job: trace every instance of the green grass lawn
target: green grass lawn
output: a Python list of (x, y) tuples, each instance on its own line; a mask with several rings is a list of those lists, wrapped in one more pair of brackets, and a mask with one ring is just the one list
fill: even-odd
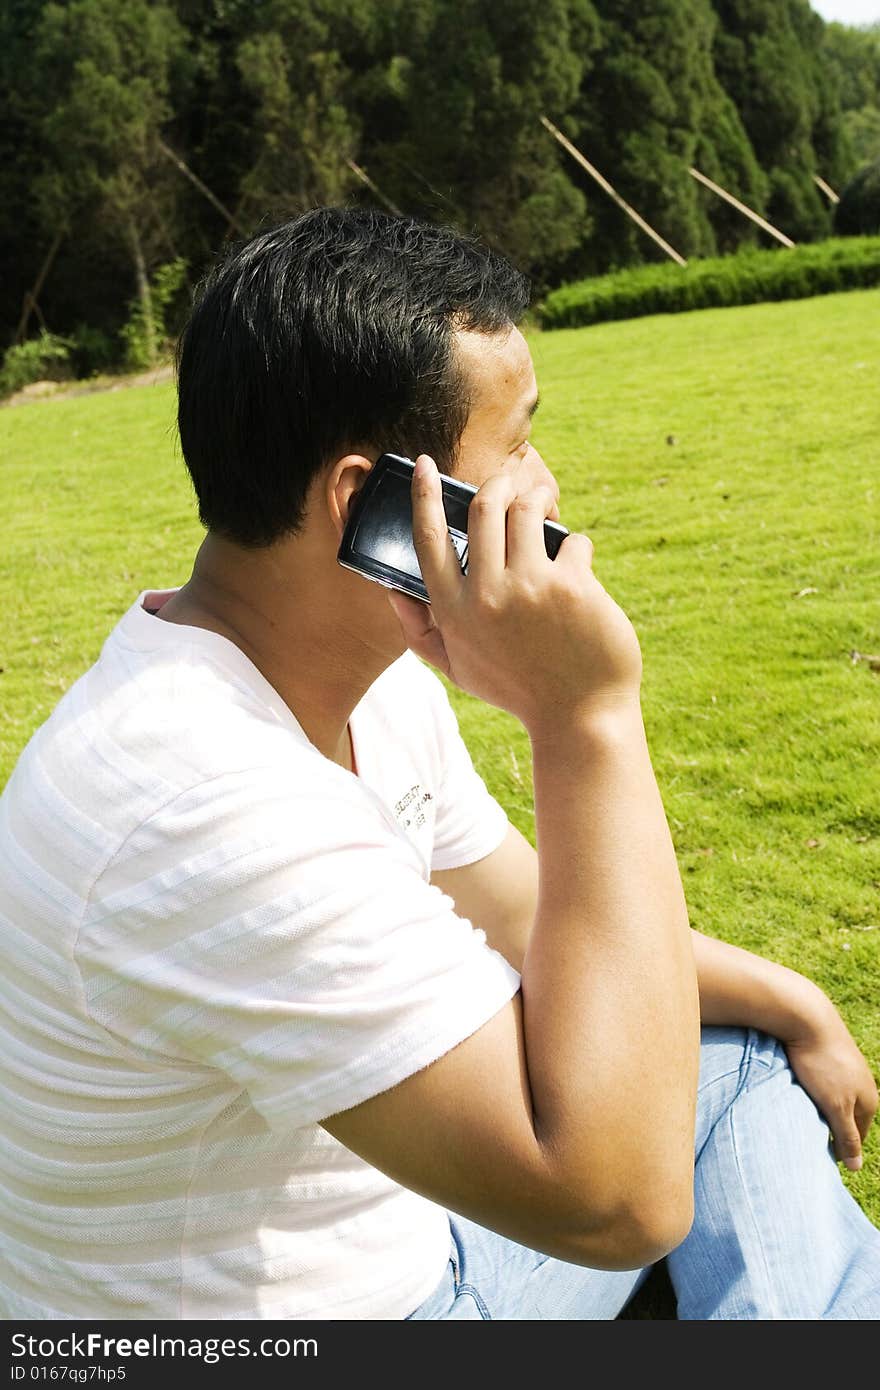
[[(657, 775), (676, 844), (693, 926), (803, 971), (834, 999), (878, 1076), (880, 1053), (880, 673), (850, 653), (880, 654), (879, 290), (809, 300), (646, 319), (531, 336), (542, 399), (533, 438), (560, 481), (562, 521), (593, 537), (595, 572), (632, 618), (644, 651), (644, 709)], [(141, 589), (184, 582), (201, 532), (173, 433), (173, 388), (152, 386), (0, 410), (0, 449), (5, 519), (0, 578), (0, 785), (29, 735), (97, 654), (109, 629)], [(477, 765), (518, 826), (533, 838), (528, 740), (511, 718), (454, 692), (453, 699)], [(874, 1126), (862, 1173), (844, 1179), (874, 1221), (880, 1225), (880, 1143)]]

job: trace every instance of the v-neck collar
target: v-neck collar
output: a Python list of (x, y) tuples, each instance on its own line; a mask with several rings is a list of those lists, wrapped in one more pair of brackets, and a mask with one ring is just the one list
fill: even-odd
[(288, 705), (245, 653), (230, 639), (209, 629), (162, 620), (143, 606), (146, 598), (153, 596), (170, 597), (174, 590), (147, 590), (142, 592), (121, 621), (118, 629), (119, 637), (140, 649), (161, 648), (169, 650), (187, 643), (202, 649), (241, 682), (247, 685), (275, 715), (279, 721), (342, 776), (355, 778), (362, 793), (378, 808), (396, 836), (405, 842), (429, 875), (430, 868), (418, 846), (409, 838), (396, 819), (393, 809), (384, 799), (373, 777), (375, 764), (371, 757), (372, 747), (366, 727), (371, 717), (368, 701), (376, 683), (369, 687), (350, 715), (348, 725), (353, 766), (350, 770), (328, 758), (312, 742)]

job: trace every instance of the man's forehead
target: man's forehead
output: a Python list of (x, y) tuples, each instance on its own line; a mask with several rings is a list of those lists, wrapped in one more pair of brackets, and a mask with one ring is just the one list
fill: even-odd
[(476, 332), (472, 330), (458, 330), (454, 335), (456, 356), (465, 374), (475, 403), (494, 403), (497, 407), (506, 408), (522, 403), (527, 412), (532, 406), (537, 393), (533, 363), (526, 341), (515, 325), (496, 333)]

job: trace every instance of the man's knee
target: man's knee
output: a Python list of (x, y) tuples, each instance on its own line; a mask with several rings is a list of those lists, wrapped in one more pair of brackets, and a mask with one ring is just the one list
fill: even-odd
[(732, 1026), (703, 1025), (701, 1032), (699, 1092), (712, 1087), (736, 1085), (748, 1060), (752, 1041), (752, 1030), (744, 1027)]
[(715, 1124), (747, 1087), (768, 1078), (773, 1073), (788, 1069), (788, 1061), (783, 1047), (778, 1040), (755, 1029), (725, 1025), (703, 1025), (701, 1032), (700, 1067), (697, 1101), (697, 1150), (698, 1154)]

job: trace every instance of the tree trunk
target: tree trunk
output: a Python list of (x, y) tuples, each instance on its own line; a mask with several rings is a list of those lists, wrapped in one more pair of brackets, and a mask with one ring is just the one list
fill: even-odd
[(36, 312), (45, 329), (45, 322), (42, 318), (37, 301), (48, 274), (65, 234), (63, 228), (57, 231), (32, 289), (25, 293), (21, 317), (16, 332), (15, 343), (19, 344), (24, 342), (29, 319), (32, 312)]
[(138, 297), (141, 308), (145, 347), (148, 364), (153, 366), (157, 357), (156, 333), (152, 302), (141, 241), (135, 221), (130, 220), (128, 230), (134, 265)]

